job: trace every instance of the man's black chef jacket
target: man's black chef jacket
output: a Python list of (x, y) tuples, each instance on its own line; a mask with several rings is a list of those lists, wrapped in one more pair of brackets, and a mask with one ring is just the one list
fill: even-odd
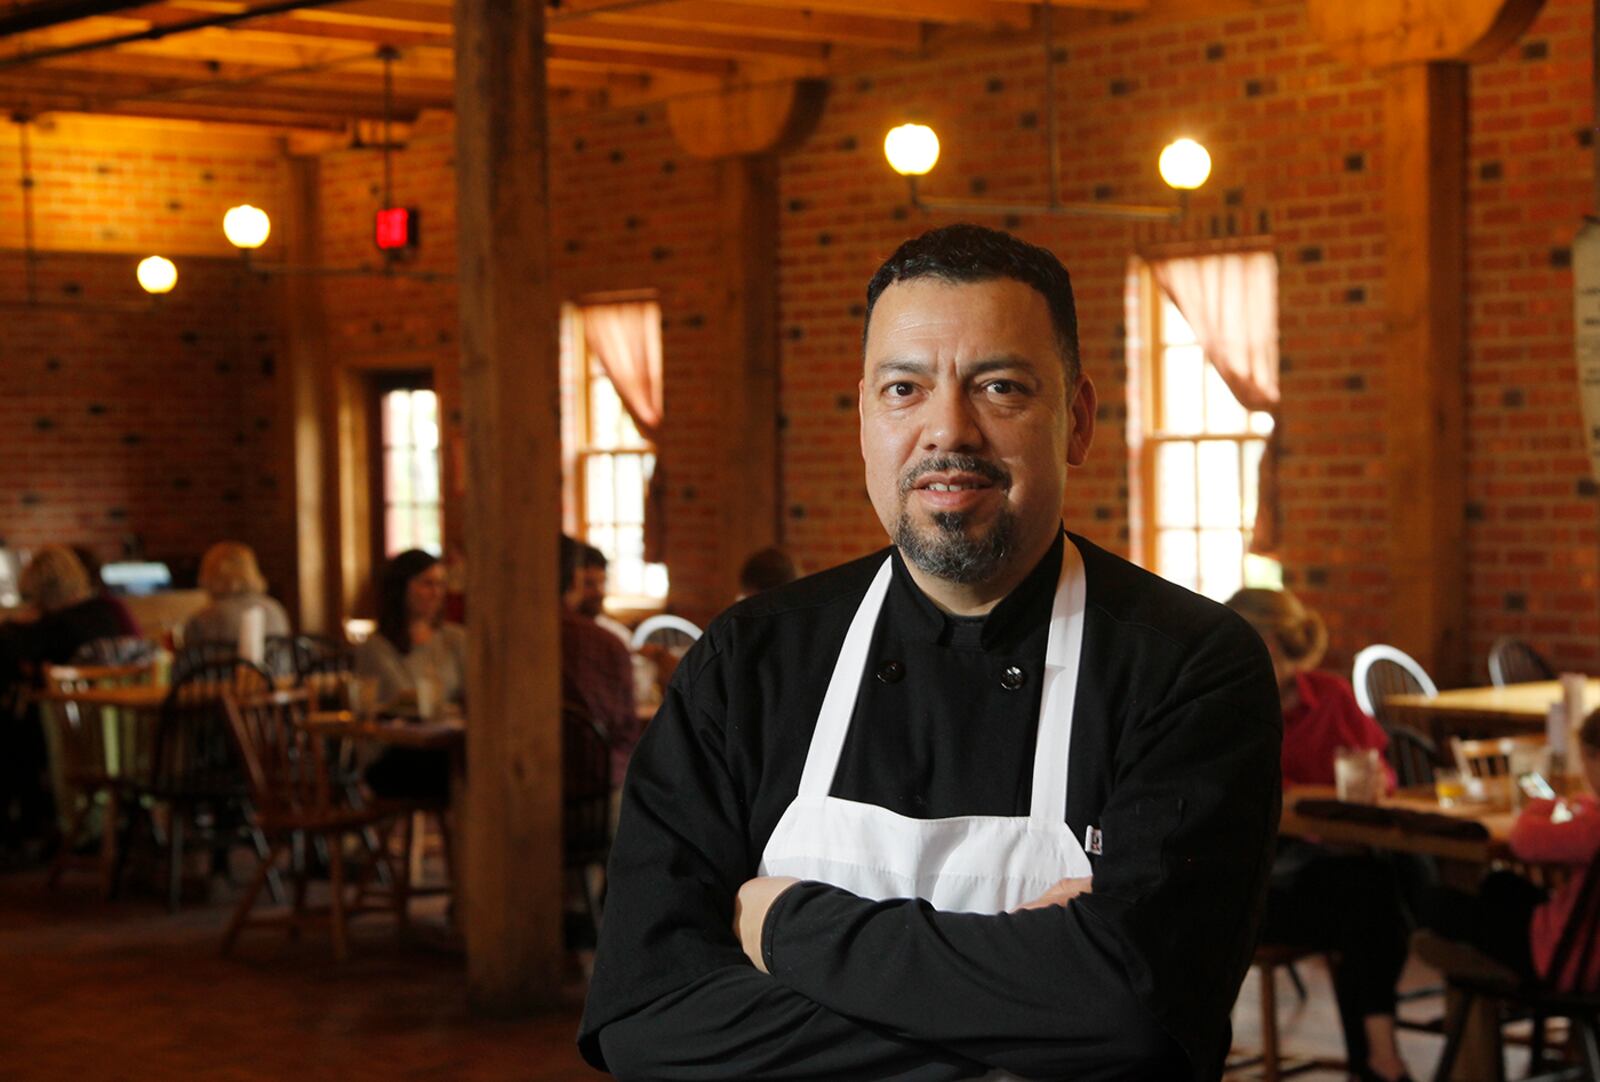
[[(610, 869), (607, 908), (579, 1042), (586, 1059), (624, 1079), (960, 1079), (998, 1067), (1027, 1078), (1216, 1078), (1229, 1045), (1229, 1012), (1248, 964), (1279, 810), (1281, 714), (1269, 659), (1256, 632), (1228, 611), (1079, 539), (1088, 590), (1064, 815), (1081, 843), (1089, 826), (1102, 832), (1092, 891), (1064, 906), (1000, 915), (938, 912), (919, 900), (870, 901), (825, 884), (804, 883), (784, 892), (767, 917), (763, 948), (771, 977), (750, 966), (732, 929), (734, 894), (755, 872), (768, 837), (796, 793), (817, 716), (847, 628), (885, 552), (750, 599), (719, 617), (684, 660), (630, 766)], [(1062, 549), (1060, 540), (1027, 580), (983, 619), (949, 618), (923, 596), (893, 549), (893, 572), (831, 794), (917, 817), (1028, 815), (1042, 667)]]

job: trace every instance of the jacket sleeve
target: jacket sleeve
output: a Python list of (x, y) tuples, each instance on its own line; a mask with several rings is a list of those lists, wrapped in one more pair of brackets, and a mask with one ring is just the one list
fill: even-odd
[[(764, 925), (764, 959), (775, 978), (823, 1006), (908, 1040), (938, 1042), (953, 1051), (1026, 1077), (1168, 1077), (1214, 1074), (1226, 1049), (1226, 1020), (1249, 958), (1278, 815), (1280, 714), (1264, 650), (1237, 642), (1216, 644), (1190, 660), (1172, 691), (1118, 741), (1116, 779), (1100, 821), (1106, 848), (1095, 867), (1093, 891), (1063, 906), (995, 915), (939, 912), (920, 900), (868, 901), (824, 884), (802, 883), (779, 896)], [(1171, 1060), (1174, 1037), (1192, 1062), (1175, 1070)]]
[(833, 1012), (752, 967), (733, 931), (733, 902), (739, 886), (755, 874), (757, 860), (747, 840), (745, 802), (725, 767), (716, 670), (721, 663), (709, 633), (681, 664), (660, 710), (635, 750), (626, 781), (618, 833), (609, 866), (607, 907), (578, 1041), (587, 1062), (624, 1080), (691, 1079), (703, 1082), (761, 1079), (939, 1082), (982, 1074), (978, 1065), (926, 1042), (909, 1040)]

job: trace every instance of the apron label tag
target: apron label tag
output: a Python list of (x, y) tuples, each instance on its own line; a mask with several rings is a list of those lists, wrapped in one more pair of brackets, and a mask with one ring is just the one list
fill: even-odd
[(1094, 826), (1087, 826), (1085, 834), (1085, 842), (1084, 849), (1087, 854), (1097, 856), (1102, 855), (1102, 832)]

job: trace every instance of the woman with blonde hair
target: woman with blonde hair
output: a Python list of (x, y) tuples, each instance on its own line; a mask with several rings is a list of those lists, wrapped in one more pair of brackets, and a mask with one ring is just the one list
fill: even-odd
[[(39, 614), (34, 621), (0, 623), (0, 704), (14, 703), (29, 674), (37, 675), (44, 664), (67, 664), (81, 646), (96, 639), (115, 637), (123, 631), (123, 615), (116, 604), (99, 593), (79, 558), (65, 545), (46, 545), (37, 551), (19, 578), (22, 597)], [(43, 778), (46, 757), (43, 733), (32, 709), (21, 719), (0, 716), (0, 836), (9, 841), (41, 837), (49, 828), (51, 802)]]
[(203, 556), (198, 577), (200, 586), (211, 596), (211, 602), (188, 620), (184, 627), (183, 640), (186, 645), (203, 642), (237, 643), (244, 614), (252, 608), (260, 608), (264, 614), (264, 635), (289, 635), (291, 626), (284, 606), (266, 593), (267, 584), (260, 571), (255, 554), (249, 546), (237, 541), (221, 541), (211, 546)]
[[(1306, 842), (1281, 840), (1271, 876), (1261, 933), (1262, 943), (1330, 951), (1339, 957), (1332, 974), (1346, 1043), (1348, 1067), (1355, 1079), (1392, 1081), (1409, 1078), (1395, 1039), (1395, 988), (1406, 958), (1409, 932), (1394, 867), (1369, 854), (1340, 852)], [(1335, 785), (1334, 760), (1338, 748), (1386, 750), (1388, 738), (1374, 720), (1360, 709), (1348, 680), (1318, 668), (1329, 638), (1322, 619), (1287, 590), (1246, 588), (1226, 602), (1256, 629), (1268, 648), (1281, 696), (1284, 730), (1281, 757), (1283, 785)], [(1393, 788), (1394, 776), (1385, 763), (1388, 788)]]

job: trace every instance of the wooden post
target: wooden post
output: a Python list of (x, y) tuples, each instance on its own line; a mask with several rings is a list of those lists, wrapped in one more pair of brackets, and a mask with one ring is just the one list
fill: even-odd
[(1466, 68), (1457, 62), (1400, 65), (1385, 74), (1384, 156), (1386, 239), (1387, 438), (1392, 638), (1412, 655), (1445, 687), (1466, 677), (1465, 536), (1464, 212), (1466, 153)]
[[(333, 557), (337, 553), (336, 524), (331, 496), (329, 446), (332, 383), (327, 374), (326, 326), (321, 282), (314, 276), (295, 274), (284, 276), (285, 369), (283, 378), (287, 439), (291, 456), (295, 530), (297, 628), (312, 633), (337, 633)], [(288, 157), (290, 212), (285, 215), (286, 257), (290, 265), (313, 266), (320, 264), (319, 159), (312, 157)]]
[(475, 1010), (495, 1014), (519, 1013), (557, 1002), (563, 957), (557, 540), (560, 518), (557, 332), (550, 283), (544, 6), (531, 0), (456, 0), (455, 19), (459, 279), (464, 412), (468, 469), (465, 509), (469, 635), (467, 785), (459, 871), (471, 997)]
[(778, 454), (777, 211), (777, 157), (772, 153), (718, 159), (717, 176), (722, 214), (719, 231), (722, 309), (717, 320), (723, 332), (720, 417), (725, 460), (731, 467), (729, 497), (720, 501), (721, 605), (729, 604), (736, 595), (739, 571), (749, 554), (778, 542), (781, 501)]

